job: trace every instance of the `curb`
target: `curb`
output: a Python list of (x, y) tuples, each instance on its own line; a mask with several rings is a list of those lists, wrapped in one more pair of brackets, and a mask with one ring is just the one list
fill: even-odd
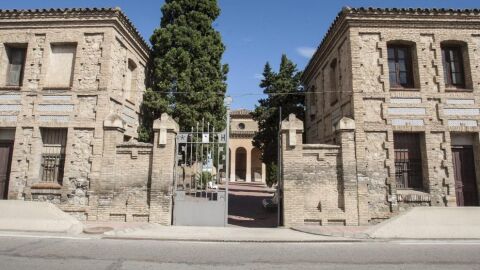
[(236, 239), (238, 240), (230, 239), (224, 239), (226, 240), (218, 239), (196, 239), (192, 238), (188, 239), (170, 238), (159, 238), (137, 237), (123, 237), (105, 236), (101, 239), (116, 240), (144, 240), (155, 241), (178, 242), (199, 242), (222, 243), (266, 243), (264, 244), (273, 243), (359, 243), (364, 241), (354, 239), (338, 240), (246, 240)]
[(352, 235), (347, 235), (344, 233), (327, 233), (315, 232), (304, 230), (298, 228), (292, 227), (290, 229), (295, 231), (313, 235), (316, 235), (330, 237), (342, 237), (346, 238), (355, 239), (358, 241), (363, 241), (373, 239), (366, 233), (356, 233)]

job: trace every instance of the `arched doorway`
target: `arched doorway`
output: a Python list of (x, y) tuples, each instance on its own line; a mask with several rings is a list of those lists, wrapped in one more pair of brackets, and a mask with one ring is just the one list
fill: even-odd
[(241, 147), (240, 147), (236, 149), (235, 156), (235, 180), (238, 181), (245, 181), (246, 179), (247, 152), (245, 148)]
[(262, 170), (261, 151), (257, 148), (253, 148), (251, 154), (251, 172), (252, 182), (261, 182), (262, 180)]

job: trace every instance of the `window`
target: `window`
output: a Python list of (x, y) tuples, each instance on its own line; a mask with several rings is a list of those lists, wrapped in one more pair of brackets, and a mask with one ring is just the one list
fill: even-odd
[(238, 127), (240, 130), (244, 130), (246, 126), (245, 125), (244, 123), (240, 123), (239, 122)]
[(411, 46), (403, 45), (388, 45), (388, 59), (389, 75), (390, 87), (395, 88), (414, 88), (413, 78), (412, 61)]
[(43, 145), (42, 150), (41, 173), (41, 180), (44, 182), (50, 182), (57, 183), (61, 184), (63, 180), (65, 160), (65, 154), (67, 134), (67, 129), (42, 128), (41, 133)]
[(317, 108), (317, 97), (316, 88), (315, 86), (311, 86), (308, 95), (309, 95), (310, 107), (309, 105), (310, 116), (314, 119), (316, 114)]
[(420, 144), (420, 137), (418, 133), (396, 133), (394, 136), (395, 167), (396, 184), (397, 188), (412, 189), (421, 189), (423, 185), (422, 174), (422, 164)]
[(445, 83), (447, 88), (465, 88), (464, 64), (463, 63), (462, 48), (459, 46), (442, 46), (442, 54), (444, 70)]
[(338, 100), (337, 85), (337, 61), (335, 58), (330, 65), (330, 103), (331, 105), (335, 104)]
[(26, 52), (26, 48), (9, 46), (6, 46), (6, 50), (8, 61), (6, 84), (8, 86), (21, 86), (23, 78), (24, 67)]
[(128, 63), (127, 72), (126, 72), (124, 84), (124, 89), (126, 96), (126, 98), (130, 99), (133, 97), (133, 93), (135, 89), (135, 72), (137, 65), (130, 59), (129, 58)]
[(51, 51), (50, 60), (47, 73), (47, 82), (49, 87), (58, 88), (68, 88), (71, 86), (74, 63), (74, 59), (76, 50), (76, 44), (51, 44)]

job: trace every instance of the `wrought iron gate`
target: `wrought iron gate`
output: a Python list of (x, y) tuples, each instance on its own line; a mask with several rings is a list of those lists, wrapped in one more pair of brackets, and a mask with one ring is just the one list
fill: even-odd
[(228, 168), (228, 116), (227, 119), (227, 130), (218, 132), (207, 123), (199, 124), (189, 132), (181, 132), (177, 135), (176, 142), (177, 146), (174, 181), (174, 188), (173, 225), (194, 226), (224, 226), (227, 224), (228, 210), (228, 176), (227, 172)]

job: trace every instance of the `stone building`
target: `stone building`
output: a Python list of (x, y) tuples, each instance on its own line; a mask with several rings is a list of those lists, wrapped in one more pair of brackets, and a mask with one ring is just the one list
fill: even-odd
[[(294, 118), (284, 121), (284, 156), (285, 200), (296, 204), (286, 207), (285, 224), (309, 223), (334, 224), (338, 223), (352, 225), (378, 222), (412, 206), (479, 206), (478, 192), (480, 185), (480, 94), (480, 10), (347, 8), (340, 12), (306, 68), (302, 79), (307, 92), (305, 128), (306, 144), (301, 144), (301, 137), (289, 148), (291, 138), (302, 134), (303, 126)], [(306, 193), (304, 199), (295, 200), (301, 191)]]
[(230, 147), (230, 181), (240, 181), (265, 183), (266, 171), (265, 165), (261, 160), (261, 151), (257, 148), (253, 146), (252, 142), (254, 134), (258, 131), (258, 123), (252, 119), (249, 110), (243, 109), (234, 110), (230, 113), (231, 119), (229, 147)]
[(0, 10), (0, 112), (0, 197), (11, 199), (50, 201), (60, 205), (62, 209), (83, 219), (96, 220), (155, 220), (169, 223), (170, 216), (159, 216), (155, 209), (168, 210), (170, 203), (167, 188), (157, 180), (169, 172), (158, 164), (173, 164), (173, 158), (169, 161), (163, 160), (163, 153), (169, 152), (168, 157), (174, 157), (172, 136), (178, 129), (168, 116), (155, 122), (156, 138), (164, 143), (152, 144), (136, 143), (139, 109), (145, 87), (145, 73), (150, 51), (149, 47), (129, 20), (118, 8), (104, 9)]

